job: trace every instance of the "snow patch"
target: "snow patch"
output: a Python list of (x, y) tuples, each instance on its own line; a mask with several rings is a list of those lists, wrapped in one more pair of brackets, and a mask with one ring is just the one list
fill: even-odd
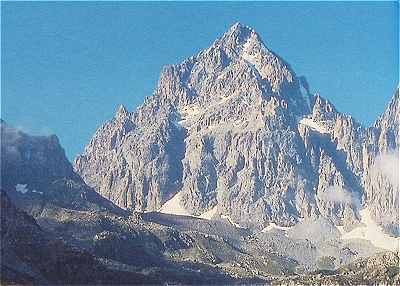
[(25, 194), (29, 191), (27, 187), (27, 184), (18, 184), (15, 186), (15, 190), (18, 192), (23, 193), (21, 194)]
[(35, 190), (32, 190), (32, 193), (36, 193), (42, 195), (43, 195), (43, 192)]
[(322, 134), (328, 134), (329, 132), (325, 127), (321, 125), (317, 122), (315, 122), (312, 118), (308, 118), (306, 117), (299, 120), (299, 124), (307, 126), (313, 130), (318, 132)]
[(221, 218), (228, 220), (228, 222), (237, 228), (242, 228), (241, 226), (233, 221), (230, 216), (226, 215), (221, 215)]
[(334, 186), (330, 186), (323, 192), (318, 194), (319, 198), (325, 201), (348, 204), (357, 206), (358, 207), (360, 206), (360, 202), (356, 195), (346, 190), (340, 186), (336, 185), (332, 185)]
[(263, 233), (267, 232), (277, 229), (279, 230), (286, 231), (290, 230), (292, 227), (289, 227), (279, 226), (274, 223), (271, 223), (260, 232), (264, 232)]
[(181, 205), (181, 200), (182, 194), (183, 193), (179, 192), (178, 193), (174, 195), (171, 199), (164, 203), (162, 207), (158, 210), (158, 212), (168, 214), (184, 216), (188, 216), (207, 220), (211, 220), (217, 212), (218, 208), (217, 209), (217, 205), (208, 211), (205, 212), (199, 216), (195, 216), (193, 215)]
[(252, 37), (250, 37), (243, 46), (243, 50), (241, 55), (244, 60), (245, 60), (252, 65), (254, 69), (258, 71), (262, 78), (267, 78), (267, 76), (263, 73), (262, 68), (262, 59), (260, 54), (254, 54), (251, 52), (251, 48), (253, 45), (253, 41), (254, 41)]
[(211, 209), (205, 212), (201, 215), (198, 217), (200, 218), (208, 220), (210, 220), (214, 217), (217, 212), (218, 208), (217, 205), (215, 206)]
[(364, 225), (356, 228), (346, 233), (343, 229), (337, 228), (342, 234), (342, 240), (358, 239), (362, 239), (370, 241), (376, 247), (388, 250), (395, 251), (399, 251), (400, 243), (400, 237), (396, 238), (389, 235), (385, 233), (382, 229), (371, 217), (370, 211), (367, 207), (360, 211), (361, 221)]
[(162, 206), (159, 210), (159, 212), (167, 214), (180, 215), (187, 216), (191, 216), (189, 212), (181, 205), (181, 192), (179, 192), (176, 194)]

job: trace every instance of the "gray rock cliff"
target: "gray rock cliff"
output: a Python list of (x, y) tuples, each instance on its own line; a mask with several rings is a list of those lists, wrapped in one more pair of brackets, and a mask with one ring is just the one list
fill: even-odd
[(293, 225), (305, 218), (323, 216), (330, 218), (338, 225), (352, 226), (358, 219), (358, 209), (371, 194), (366, 196), (364, 190), (368, 170), (373, 159), (383, 149), (393, 148), (399, 139), (392, 141), (394, 124), (391, 119), (397, 111), (388, 111), (371, 129), (366, 129), (352, 118), (337, 111), (333, 104), (319, 95), (310, 95), (308, 83), (304, 77), (299, 77), (283, 59), (268, 48), (253, 29), (237, 23), (207, 49), (179, 64), (164, 68), (155, 92), (134, 112), (130, 113), (124, 107), (120, 108), (114, 118), (98, 129), (82, 155), (75, 160), (75, 170), (91, 186), (102, 195), (123, 208), (152, 211), (157, 210), (168, 200), (180, 191), (182, 206), (195, 216), (215, 208), (217, 215), (227, 216), (234, 222), (244, 227), (260, 229), (272, 222), (284, 226)]

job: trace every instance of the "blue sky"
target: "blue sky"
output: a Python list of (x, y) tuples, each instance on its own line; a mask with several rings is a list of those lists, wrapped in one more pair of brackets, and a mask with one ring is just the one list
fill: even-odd
[(170, 2), (166, 3), (148, 2), (36, 2), (2, 2), (1, 33), (1, 82), (2, 118), (12, 125), (34, 134), (57, 134), (70, 159), (81, 153), (95, 131), (102, 123), (112, 118), (118, 105), (123, 104), (131, 111), (143, 102), (144, 97), (151, 95), (156, 85), (162, 66), (177, 63), (207, 47), (236, 21), (253, 27), (262, 37), (267, 46), (289, 62), (298, 75), (305, 75), (313, 92), (318, 92), (333, 102), (340, 111), (350, 114), (365, 125), (370, 125), (383, 110), (390, 99), (398, 83), (398, 7), (396, 2), (252, 2), (202, 2)]

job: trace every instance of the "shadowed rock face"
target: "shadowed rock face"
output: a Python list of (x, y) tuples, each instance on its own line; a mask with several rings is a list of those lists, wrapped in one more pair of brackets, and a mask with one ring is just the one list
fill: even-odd
[(156, 210), (176, 193), (181, 191), (182, 205), (196, 216), (217, 206), (217, 214), (226, 215), (242, 226), (260, 229), (271, 222), (286, 226), (295, 224), (302, 218), (324, 216), (333, 220), (335, 224), (350, 226), (358, 221), (358, 209), (367, 197), (363, 190), (367, 169), (381, 148), (397, 148), (398, 140), (386, 139), (396, 137), (398, 133), (389, 132), (394, 124), (395, 111), (387, 112), (379, 122), (387, 122), (383, 131), (380, 123), (367, 130), (352, 118), (338, 112), (330, 102), (318, 95), (310, 95), (308, 84), (304, 77), (298, 77), (288, 64), (266, 46), (254, 30), (240, 24), (235, 24), (209, 48), (179, 64), (164, 68), (154, 94), (146, 99), (143, 105), (131, 114), (122, 106), (113, 119), (98, 129), (82, 155), (78, 156), (74, 165), (76, 172), (95, 190), (121, 207), (139, 210)]
[(399, 105), (399, 90), (398, 88), (386, 110), (378, 119), (372, 127), (368, 129), (366, 139), (363, 147), (365, 167), (364, 177), (363, 177), (365, 189), (365, 198), (366, 202), (371, 208), (371, 212), (374, 219), (379, 223), (384, 226), (387, 231), (395, 235), (400, 235), (399, 224), (399, 190), (400, 186), (399, 181), (399, 118), (400, 114)]
[(21, 131), (11, 127), (2, 120), (0, 124), (1, 130), (1, 161), (2, 165), (1, 172), (1, 187), (4, 189), (14, 189), (16, 182), (20, 184), (27, 184), (29, 188), (39, 190), (53, 181), (60, 178), (77, 179), (72, 167), (65, 156), (64, 151), (60, 145), (58, 139), (55, 135), (48, 136), (30, 136)]
[(66, 157), (64, 151), (55, 135), (47, 137), (43, 136), (31, 136), (8, 125), (1, 120), (1, 189), (6, 192), (16, 205), (33, 215), (41, 213), (49, 207), (67, 208), (77, 210), (109, 211), (116, 214), (123, 215), (125, 212), (106, 199), (102, 197), (91, 188), (86, 185), (79, 175), (75, 173), (71, 164)]

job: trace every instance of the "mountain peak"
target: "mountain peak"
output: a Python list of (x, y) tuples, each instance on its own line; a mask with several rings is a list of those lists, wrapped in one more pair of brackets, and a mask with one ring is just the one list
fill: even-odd
[(255, 30), (251, 27), (243, 24), (239, 22), (234, 23), (232, 26), (231, 26), (229, 30), (230, 32), (239, 31), (253, 31)]
[(120, 105), (118, 108), (117, 112), (116, 113), (115, 118), (119, 119), (122, 118), (126, 117), (127, 116), (129, 112), (128, 111), (124, 105)]
[(252, 34), (256, 34), (256, 33), (253, 28), (249, 27), (238, 22), (231, 26), (227, 32), (225, 32), (223, 36), (218, 40), (217, 39), (217, 43), (231, 50), (240, 50), (242, 46), (246, 43), (251, 36)]

